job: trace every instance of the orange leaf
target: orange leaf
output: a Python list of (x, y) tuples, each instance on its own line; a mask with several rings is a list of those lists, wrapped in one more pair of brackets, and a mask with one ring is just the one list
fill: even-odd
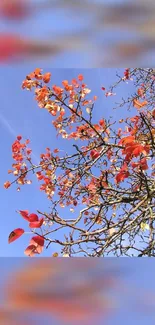
[(39, 80), (42, 80), (42, 76), (43, 78), (41, 71), (43, 70), (39, 68), (36, 68), (34, 72), (34, 77)]
[(11, 185), (12, 184), (8, 181), (4, 183), (4, 188), (8, 189)]
[(9, 244), (10, 243), (14, 241), (20, 237), (24, 232), (24, 230), (20, 228), (18, 228), (16, 229), (10, 233), (8, 240)]
[(62, 83), (64, 87), (68, 86), (68, 80), (63, 80)]
[(138, 100), (134, 99), (133, 102), (133, 106), (137, 108), (138, 109), (139, 109), (147, 105), (149, 103), (146, 101), (141, 102)]
[(51, 77), (51, 73), (47, 72), (49, 73), (44, 74), (43, 76), (43, 80), (46, 84), (47, 83), (49, 82)]
[(120, 140), (119, 144), (124, 144), (122, 145), (134, 142), (135, 138), (134, 136), (128, 136)]

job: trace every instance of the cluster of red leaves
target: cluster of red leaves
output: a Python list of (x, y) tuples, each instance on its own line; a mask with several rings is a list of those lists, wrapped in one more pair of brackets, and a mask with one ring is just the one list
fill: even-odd
[(20, 210), (19, 212), (22, 217), (29, 222), (29, 227), (32, 228), (40, 228), (42, 226), (44, 219), (43, 217), (39, 219), (38, 215), (33, 213), (32, 212), (30, 215), (28, 210)]
[(24, 250), (25, 255), (32, 257), (36, 254), (38, 254), (42, 253), (44, 246), (44, 238), (40, 236), (34, 236), (30, 241), (29, 245), (28, 246), (25, 250), (25, 252)]
[(129, 177), (130, 176), (129, 167), (131, 166), (134, 170), (135, 168), (143, 170), (147, 170), (148, 166), (146, 157), (141, 158), (141, 159), (136, 162), (133, 162), (132, 159), (136, 158), (142, 155), (142, 154), (145, 156), (149, 155), (150, 151), (150, 145), (148, 144), (143, 144), (136, 140), (136, 133), (138, 129), (138, 124), (139, 120), (140, 120), (138, 116), (133, 117), (135, 118), (130, 118), (131, 121), (134, 122), (134, 128), (128, 127), (127, 130), (130, 134), (131, 135), (121, 138), (121, 139), (118, 144), (123, 146), (122, 153), (125, 157), (124, 158), (124, 162), (121, 168), (115, 178), (117, 184), (125, 180), (124, 179)]
[[(11, 165), (15, 169), (13, 170), (8, 170), (8, 174), (12, 173), (13, 175), (18, 177), (17, 182), (20, 185), (26, 184), (24, 183), (30, 184), (31, 182), (30, 180), (26, 180), (27, 173), (28, 169), (24, 160), (25, 158), (29, 161), (32, 150), (29, 148), (27, 148), (27, 144), (29, 144), (30, 140), (28, 139), (24, 142), (26, 143), (21, 143), (22, 137), (19, 135), (12, 145), (12, 158), (17, 162)], [(8, 181), (7, 180), (4, 184), (4, 186), (6, 189), (10, 187), (11, 185), (12, 184)]]
[(122, 150), (122, 154), (125, 155), (125, 162), (127, 162), (129, 163), (133, 157), (138, 157), (142, 152), (144, 155), (149, 154), (150, 149), (150, 145), (143, 145), (140, 143), (136, 141), (135, 136), (128, 136), (123, 138), (122, 138), (119, 143), (119, 144), (124, 146), (124, 149)]
[[(26, 255), (30, 256), (34, 256), (35, 254), (39, 254), (43, 251), (44, 243), (44, 238), (38, 235), (33, 237), (32, 238), (28, 247), (26, 248), (25, 253)], [(19, 210), (20, 215), (27, 221), (29, 222), (29, 228), (33, 229), (38, 228), (39, 228), (43, 225), (44, 219), (44, 217), (43, 217), (39, 219), (38, 215), (33, 213), (29, 214), (29, 211), (27, 210)], [(18, 228), (17, 228), (10, 233), (8, 240), (9, 243), (11, 243), (16, 240), (20, 237), (25, 233), (24, 229)]]
[(130, 68), (126, 68), (124, 72), (124, 77), (121, 79), (125, 81), (128, 80), (133, 81), (133, 78), (131, 76), (131, 69)]
[(91, 126), (87, 126), (89, 125), (86, 123), (82, 125), (77, 126), (75, 131), (70, 133), (67, 137), (68, 139), (72, 139), (79, 140), (77, 139), (83, 140), (87, 140), (91, 138), (94, 139), (94, 138), (96, 134), (96, 130), (98, 133), (102, 133), (104, 129), (105, 129), (105, 132), (108, 136), (108, 129), (106, 129), (105, 128), (105, 122), (103, 119), (99, 121), (99, 124), (94, 124), (93, 126), (93, 130)]

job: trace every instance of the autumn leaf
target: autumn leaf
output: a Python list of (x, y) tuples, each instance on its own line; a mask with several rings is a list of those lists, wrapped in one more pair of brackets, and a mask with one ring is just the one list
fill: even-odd
[(95, 159), (99, 157), (100, 155), (100, 153), (99, 152), (95, 150), (91, 150), (90, 155), (92, 159)]
[(11, 183), (8, 181), (4, 183), (4, 188), (7, 189), (11, 186)]
[(29, 212), (28, 210), (20, 210), (18, 211), (23, 218), (28, 221), (29, 221), (29, 214), (28, 216)]
[(29, 223), (29, 227), (32, 228), (40, 228), (42, 225), (44, 221), (44, 218), (39, 219), (41, 220), (31, 222)]
[(105, 122), (102, 118), (99, 122), (99, 125), (103, 127), (105, 127)]
[(78, 76), (78, 80), (80, 81), (84, 81), (82, 80), (84, 79), (82, 74), (79, 74)]
[(30, 245), (25, 249), (24, 254), (28, 256), (32, 257), (37, 253), (36, 250), (36, 246), (32, 244), (33, 245)]
[(40, 236), (36, 236), (32, 237), (32, 238), (30, 242), (30, 244), (39, 245), (40, 246), (44, 246), (44, 238)]
[(18, 229), (13, 230), (10, 234), (8, 238), (8, 242), (10, 243), (14, 241), (20, 237), (24, 232), (24, 230), (20, 228), (16, 228)]
[(116, 181), (116, 183), (120, 183), (120, 182), (124, 181), (124, 179), (128, 177), (130, 175), (129, 172), (125, 172), (123, 171), (117, 174), (115, 179)]
[(125, 178), (128, 178), (129, 174), (130, 175), (128, 171), (128, 167), (126, 163), (125, 162), (121, 169), (119, 173), (116, 175), (115, 180), (117, 184), (123, 181), (124, 181)]
[(29, 215), (29, 221), (31, 222), (38, 221), (38, 219), (39, 219), (37, 214), (32, 213), (32, 214)]
[(146, 101), (140, 102), (139, 100), (135, 99), (133, 101), (133, 106), (137, 108), (138, 109), (140, 109), (148, 104), (148, 102)]
[(19, 142), (22, 138), (23, 137), (19, 135), (18, 137), (17, 135), (17, 139)]
[(45, 73), (43, 76), (43, 80), (46, 84), (47, 83), (49, 82), (51, 77), (51, 73), (47, 72), (49, 73)]
[(125, 145), (131, 143), (133, 143), (135, 139), (135, 137), (133, 136), (129, 136), (122, 138), (119, 142), (120, 146), (121, 144)]
[(40, 254), (43, 250), (44, 244), (44, 238), (40, 236), (34, 236), (30, 241), (30, 242), (29, 246), (25, 249), (24, 254), (28, 256), (32, 257), (36, 254)]

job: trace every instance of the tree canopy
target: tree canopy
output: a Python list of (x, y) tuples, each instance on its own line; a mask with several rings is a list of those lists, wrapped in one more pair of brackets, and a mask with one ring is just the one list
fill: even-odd
[[(26, 221), (32, 233), (32, 237), (28, 246), (25, 250), (25, 255), (32, 256), (42, 253), (43, 249), (48, 248), (54, 243), (61, 246), (61, 256), (67, 256), (71, 257), (78, 256), (99, 257), (112, 256), (155, 256), (154, 222), (155, 216), (155, 162), (154, 158), (155, 150), (155, 70), (151, 68), (125, 68), (123, 76), (117, 75), (118, 80), (108, 90), (102, 87), (103, 94), (107, 97), (114, 96), (120, 83), (133, 83), (135, 91), (129, 97), (123, 98), (121, 102), (117, 103), (115, 109), (125, 108), (127, 117), (116, 121), (112, 117), (108, 119), (103, 118), (94, 123), (95, 107), (97, 96), (90, 97), (91, 91), (85, 83), (83, 74), (79, 74), (76, 79), (69, 81), (64, 79), (61, 86), (56, 85), (48, 86), (52, 76), (50, 72), (44, 73), (38, 68), (26, 77), (22, 84), (22, 89), (34, 90), (35, 98), (40, 108), (46, 110), (52, 118), (52, 123), (57, 135), (72, 143), (72, 151), (63, 153), (57, 148), (46, 148), (45, 153), (40, 153), (40, 163), (35, 165), (31, 156), (33, 151), (29, 148), (30, 138), (23, 142), (22, 135), (18, 135), (12, 146), (12, 157), (14, 161), (12, 168), (7, 172), (16, 178), (5, 182), (4, 186), (7, 190), (12, 184), (16, 184), (19, 192), (22, 186), (33, 182), (28, 178), (31, 172), (40, 184), (40, 191), (44, 192), (51, 204), (50, 212), (37, 211), (19, 210), (20, 214)], [(18, 227), (9, 234), (9, 243), (13, 242), (26, 232)], [(64, 208), (70, 208), (70, 214), (67, 219), (63, 215)], [(132, 114), (133, 106), (136, 110), (136, 115)], [(119, 128), (114, 127), (116, 122), (120, 124)], [(56, 251), (52, 256), (59, 256)]]

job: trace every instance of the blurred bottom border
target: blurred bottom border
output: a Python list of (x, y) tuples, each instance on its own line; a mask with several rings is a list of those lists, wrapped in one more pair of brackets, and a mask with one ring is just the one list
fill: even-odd
[(85, 258), (33, 258), (29, 259), (21, 258), (1, 258), (1, 299), (0, 316), (1, 324), (14, 325), (18, 325), (22, 323), (23, 325), (42, 324), (51, 324), (52, 320), (56, 324), (86, 324), (119, 324), (125, 321), (126, 324), (137, 323), (145, 324), (148, 320), (150, 325), (155, 323), (155, 283), (154, 279), (155, 267), (155, 263), (153, 259), (145, 258), (141, 259), (131, 258), (105, 258), (101, 259)]

